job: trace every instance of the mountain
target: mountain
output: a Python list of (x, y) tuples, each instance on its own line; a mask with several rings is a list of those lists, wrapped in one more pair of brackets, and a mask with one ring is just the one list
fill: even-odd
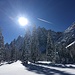
[(67, 28), (64, 32), (65, 33), (74, 32), (75, 30), (75, 22), (73, 22), (73, 24)]
[(63, 32), (61, 37), (56, 41), (58, 44), (62, 43), (66, 43), (64, 44), (67, 45), (73, 42), (74, 40), (75, 42), (75, 22), (72, 22), (74, 23), (70, 26)]

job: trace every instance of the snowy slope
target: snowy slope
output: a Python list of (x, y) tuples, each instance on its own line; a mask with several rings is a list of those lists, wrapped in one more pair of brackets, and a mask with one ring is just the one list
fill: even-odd
[(7, 64), (0, 66), (0, 75), (75, 75), (75, 65), (71, 65), (71, 64), (65, 66), (61, 64), (57, 64), (53, 65), (50, 63), (50, 65), (48, 61), (48, 63), (44, 62), (46, 63), (42, 62), (40, 62), (35, 64), (31, 63), (29, 65), (25, 66), (24, 67), (21, 63), (21, 61), (17, 61), (17, 62), (11, 64)]
[(65, 33), (73, 32), (75, 29), (75, 22), (73, 22), (73, 24), (67, 28), (64, 32)]
[(11, 64), (7, 64), (2, 66), (0, 66), (0, 75), (39, 75), (33, 72), (27, 71), (25, 67), (22, 65), (20, 61), (18, 61), (16, 62)]
[(60, 38), (58, 39), (56, 44), (64, 43), (66, 46), (74, 41), (75, 41), (75, 22), (65, 30)]

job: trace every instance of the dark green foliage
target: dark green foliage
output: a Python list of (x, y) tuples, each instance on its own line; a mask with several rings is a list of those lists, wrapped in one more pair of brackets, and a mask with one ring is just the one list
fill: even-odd
[(15, 43), (15, 39), (12, 43), (11, 41), (10, 47), (11, 45), (11, 54), (10, 59), (11, 61), (15, 61), (16, 59), (16, 52)]
[(39, 49), (39, 42), (37, 33), (36, 28), (36, 26), (33, 27), (33, 28), (31, 40), (31, 61), (34, 62), (38, 61), (39, 57), (39, 52), (40, 54)]
[(3, 61), (4, 61), (4, 52), (5, 54), (4, 47), (5, 49), (4, 44), (4, 38), (3, 38), (1, 30), (0, 31), (0, 62)]
[(52, 39), (51, 31), (48, 32), (47, 40), (47, 44), (46, 51), (47, 61), (54, 61), (54, 56), (55, 58), (54, 53), (55, 49), (54, 51), (54, 45)]
[(22, 59), (23, 63), (26, 63), (27, 64), (29, 60), (30, 62), (30, 58), (31, 48), (31, 34), (29, 29), (27, 29), (26, 32), (24, 39), (24, 44), (22, 48), (22, 54), (21, 59), (22, 57), (21, 61)]

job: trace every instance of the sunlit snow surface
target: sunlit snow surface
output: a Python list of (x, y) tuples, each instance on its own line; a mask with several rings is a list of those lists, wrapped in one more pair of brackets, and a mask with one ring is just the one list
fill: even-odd
[(41, 62), (41, 61), (35, 64), (31, 63), (30, 62), (28, 66), (24, 66), (20, 63), (23, 63), (20, 61), (16, 61), (18, 62), (15, 62), (11, 64), (5, 64), (1, 66), (0, 67), (0, 75), (75, 75), (75, 65), (69, 64), (65, 65), (59, 64), (53, 64), (52, 66), (52, 64), (48, 62), (43, 62), (45, 61)]
[[(17, 61), (17, 62), (11, 64), (7, 64), (2, 66), (0, 66), (0, 75), (39, 75), (34, 72), (28, 71), (27, 71), (25, 67), (21, 64), (21, 61)], [(41, 75), (42, 75), (42, 74), (41, 73)]]

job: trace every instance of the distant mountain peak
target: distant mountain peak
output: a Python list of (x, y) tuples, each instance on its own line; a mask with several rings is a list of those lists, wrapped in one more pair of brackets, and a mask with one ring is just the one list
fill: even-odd
[(71, 30), (75, 30), (75, 21), (74, 21), (71, 26), (70, 26), (66, 29), (64, 33), (67, 33), (73, 31)]

